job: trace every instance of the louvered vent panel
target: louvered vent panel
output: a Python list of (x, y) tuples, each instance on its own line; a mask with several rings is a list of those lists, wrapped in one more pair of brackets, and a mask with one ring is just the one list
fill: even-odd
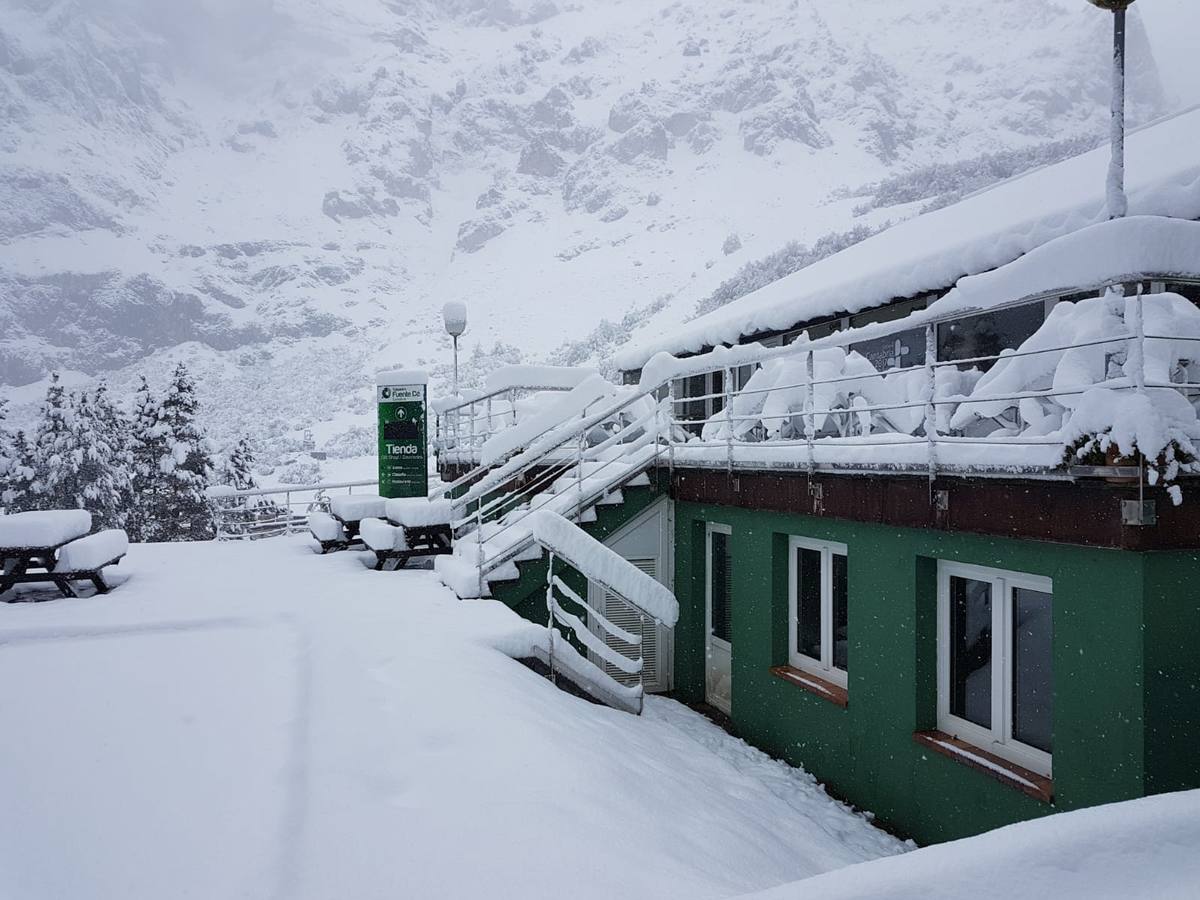
[[(658, 656), (658, 629), (653, 620), (647, 616), (641, 649), (641, 655), (644, 660), (643, 672), (647, 691), (660, 690)], [(603, 613), (611, 622), (634, 634), (638, 634), (640, 616), (635, 610), (612, 594), (606, 591), (604, 595)], [(605, 633), (604, 636), (608, 645), (623, 655), (636, 660), (639, 655), (639, 648)], [(635, 675), (629, 675), (607, 663), (602, 663), (606, 673), (622, 684), (637, 685), (639, 678)], [(654, 558), (628, 560), (631, 564), (652, 578), (657, 577), (657, 562)]]

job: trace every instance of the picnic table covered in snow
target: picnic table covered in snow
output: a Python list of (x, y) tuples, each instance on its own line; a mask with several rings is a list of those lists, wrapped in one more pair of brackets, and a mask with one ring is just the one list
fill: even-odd
[(77, 596), (71, 582), (82, 580), (91, 580), (98, 593), (107, 593), (110, 588), (103, 578), (103, 569), (119, 562), (128, 549), (128, 539), (123, 531), (113, 529), (91, 534), (92, 518), (86, 510), (33, 511), (0, 516), (0, 559), (4, 563), (0, 572), (0, 596), (20, 584), (52, 582), (66, 598)]

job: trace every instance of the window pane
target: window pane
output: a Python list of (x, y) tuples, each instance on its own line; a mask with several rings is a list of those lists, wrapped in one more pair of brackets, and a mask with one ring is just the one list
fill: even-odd
[(833, 563), (832, 582), (833, 595), (832, 599), (833, 619), (833, 667), (848, 672), (847, 660), (848, 656), (848, 599), (847, 556), (834, 554), (832, 558)]
[[(1046, 306), (1040, 301), (1031, 304), (977, 315), (937, 325), (938, 360), (946, 361), (998, 355), (1003, 349), (1016, 349), (1044, 323)], [(993, 366), (993, 361), (976, 364), (980, 368), (986, 370)]]
[(731, 568), (728, 550), (728, 535), (714, 531), (711, 535), (711, 565), (712, 631), (713, 636), (728, 642), (732, 641), (731, 626)]
[(893, 335), (853, 344), (851, 348), (867, 358), (877, 370), (881, 371), (919, 365), (925, 363), (926, 349), (924, 329), (912, 329)]
[(711, 382), (709, 394), (720, 395), (712, 397), (710, 404), (711, 414), (716, 414), (724, 409), (724, 398), (723, 393), (725, 389), (723, 371), (719, 371), (711, 373)]
[(821, 552), (809, 549), (798, 549), (796, 558), (797, 574), (797, 616), (796, 646), (799, 653), (817, 660), (821, 659)]
[(1013, 654), (1013, 709), (1012, 733), (1016, 740), (1047, 752), (1051, 752), (1053, 721), (1052, 620), (1052, 594), (1014, 587), (1012, 608)]
[(950, 577), (950, 714), (986, 728), (991, 728), (991, 676), (992, 656), (991, 583), (960, 577)]

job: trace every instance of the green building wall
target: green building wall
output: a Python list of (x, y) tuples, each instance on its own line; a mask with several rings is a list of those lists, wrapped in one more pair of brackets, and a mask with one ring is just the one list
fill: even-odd
[[(686, 702), (703, 703), (705, 678), (704, 583), (705, 526), (709, 521), (730, 525), (733, 578), (732, 724), (738, 735), (772, 755), (808, 770), (840, 798), (874, 813), (881, 825), (924, 844), (952, 840), (1041, 815), (1200, 785), (1200, 606), (1200, 552), (1142, 553), (892, 526), (706, 504), (675, 502), (675, 591), (681, 606), (674, 637), (674, 696)], [(1054, 801), (1048, 804), (912, 740), (914, 732), (936, 729), (936, 577), (939, 558), (1048, 577), (1054, 581)], [(849, 611), (849, 702), (844, 709), (772, 674), (770, 668), (787, 663), (788, 537), (794, 535), (848, 545)], [(520, 578), (493, 586), (494, 597), (533, 621), (545, 622), (545, 558), (519, 564)], [(662, 496), (666, 483), (624, 491), (624, 504), (597, 507), (597, 520), (584, 528), (600, 541), (608, 538)], [(577, 572), (559, 573), (581, 594), (587, 586)]]
[[(1200, 554), (1145, 554), (684, 503), (676, 503), (676, 591), (682, 610), (675, 637), (676, 693), (688, 702), (704, 700), (704, 535), (706, 522), (721, 522), (732, 527), (733, 604), (732, 718), (736, 731), (749, 742), (814, 774), (836, 795), (874, 813), (882, 824), (924, 843), (954, 839), (1040, 815), (1200, 784), (1194, 747), (1200, 734), (1200, 632)], [(1054, 640), (1055, 694), (1053, 804), (1047, 804), (913, 741), (912, 733), (936, 728), (936, 569), (939, 558), (1050, 577), (1054, 582)], [(794, 534), (848, 545), (849, 704), (842, 708), (770, 673), (771, 666), (787, 664), (787, 538)]]

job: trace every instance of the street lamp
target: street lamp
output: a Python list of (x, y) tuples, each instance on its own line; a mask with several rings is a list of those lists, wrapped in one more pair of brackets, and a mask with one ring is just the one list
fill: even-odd
[(458, 353), (458, 338), (465, 332), (467, 324), (467, 311), (465, 303), (458, 301), (450, 301), (445, 304), (442, 311), (445, 330), (453, 338), (453, 370), (452, 393), (456, 398), (459, 394)]
[(1129, 209), (1124, 187), (1125, 84), (1126, 26), (1126, 10), (1136, 0), (1088, 0), (1095, 6), (1114, 13), (1114, 33), (1111, 131), (1112, 152), (1107, 185), (1107, 204), (1110, 219), (1123, 218)]

